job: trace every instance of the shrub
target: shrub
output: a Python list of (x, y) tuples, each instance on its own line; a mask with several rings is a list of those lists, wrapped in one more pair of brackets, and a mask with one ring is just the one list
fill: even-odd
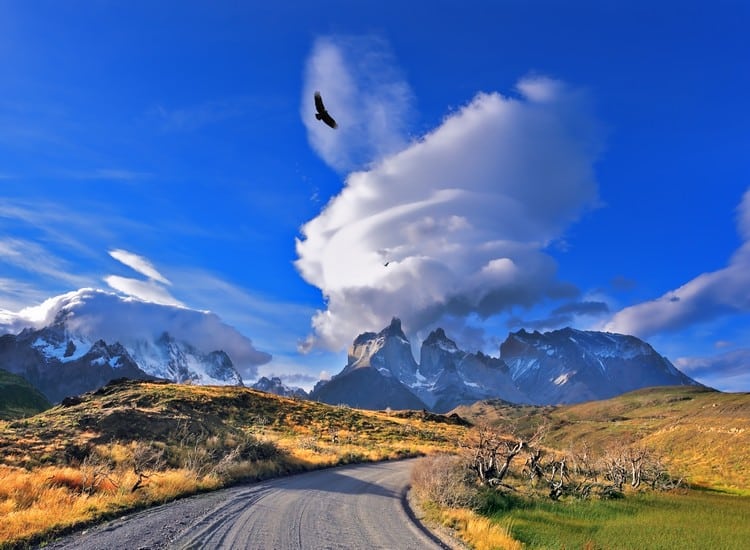
[(441, 507), (456, 508), (473, 508), (478, 504), (476, 488), (472, 484), (472, 475), (465, 463), (460, 457), (448, 455), (436, 455), (423, 458), (417, 463), (412, 472), (412, 487), (418, 497), (433, 503)]

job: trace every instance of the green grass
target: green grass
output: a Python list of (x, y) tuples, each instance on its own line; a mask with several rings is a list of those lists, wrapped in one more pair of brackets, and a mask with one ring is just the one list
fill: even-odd
[(0, 418), (5, 420), (25, 417), (34, 415), (51, 407), (51, 405), (45, 397), (22, 377), (12, 374), (4, 369), (0, 369)]
[(630, 495), (624, 499), (605, 501), (573, 501), (563, 502), (514, 500), (510, 502), (497, 502), (496, 511), (489, 516), (502, 527), (508, 527), (513, 537), (531, 548), (558, 549), (566, 548), (615, 549), (746, 549), (750, 538), (750, 498), (723, 494), (711, 491), (688, 491), (679, 493)]

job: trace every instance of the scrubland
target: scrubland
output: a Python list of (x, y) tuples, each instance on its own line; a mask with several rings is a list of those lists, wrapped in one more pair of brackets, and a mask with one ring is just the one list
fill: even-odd
[(279, 397), (245, 388), (198, 386), (121, 381), (28, 418), (0, 422), (0, 547), (17, 547), (40, 542), (86, 524), (198, 492), (207, 491), (245, 481), (251, 481), (340, 464), (401, 458), (450, 449), (466, 428), (447, 416), (408, 412), (372, 412)]

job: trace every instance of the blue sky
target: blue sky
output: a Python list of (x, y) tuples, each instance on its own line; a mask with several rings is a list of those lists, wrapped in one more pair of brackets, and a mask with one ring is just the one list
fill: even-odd
[[(415, 342), (440, 325), (462, 346), (495, 354), (510, 329), (603, 329), (640, 335), (687, 373), (722, 390), (750, 391), (750, 113), (749, 40), (750, 8), (746, 2), (489, 1), (463, 2), (282, 2), (0, 1), (0, 309), (15, 312), (77, 288), (93, 287), (215, 313), (274, 358), (258, 370), (306, 387), (344, 367), (346, 347), (359, 332), (382, 329), (395, 314)], [(318, 88), (340, 127), (334, 131), (315, 121), (311, 93)]]

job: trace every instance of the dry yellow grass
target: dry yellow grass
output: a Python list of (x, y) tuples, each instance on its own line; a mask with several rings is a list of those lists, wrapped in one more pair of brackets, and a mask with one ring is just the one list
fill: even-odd
[(0, 477), (3, 481), (0, 487), (0, 510), (4, 519), (0, 524), (0, 546), (7, 545), (29, 539), (43, 532), (58, 531), (102, 517), (106, 517), (114, 512), (172, 500), (178, 496), (188, 493), (216, 488), (221, 484), (219, 480), (208, 477), (199, 480), (191, 472), (184, 470), (174, 470), (163, 472), (154, 472), (142, 490), (134, 492), (130, 489), (138, 478), (130, 471), (113, 472), (112, 477), (101, 480), (89, 491), (85, 491), (86, 480), (80, 470), (68, 467), (46, 467), (31, 471), (5, 467), (0, 467)]
[(510, 535), (508, 529), (467, 509), (447, 509), (440, 512), (440, 520), (442, 524), (456, 531), (459, 536), (475, 550), (522, 550), (524, 546)]
[(695, 387), (678, 386), (644, 389), (607, 400), (555, 407), (511, 407), (506, 404), (486, 402), (456, 409), (459, 414), (467, 418), (494, 423), (510, 421), (530, 433), (535, 425), (546, 424), (549, 428), (543, 444), (563, 451), (580, 447), (585, 441), (593, 450), (636, 443), (642, 445), (662, 456), (672, 474), (685, 477), (692, 484), (722, 489), (737, 490), (750, 489), (750, 403), (750, 393), (723, 393)]
[(0, 544), (0, 548), (39, 542), (70, 529), (139, 508), (165, 502), (187, 494), (219, 488), (242, 480), (257, 480), (339, 464), (400, 458), (452, 448), (466, 429), (445, 418), (412, 413), (402, 416), (277, 397), (245, 388), (192, 386), (138, 382), (111, 385), (85, 396), (80, 403), (67, 407), (59, 406), (27, 419), (0, 423)]

